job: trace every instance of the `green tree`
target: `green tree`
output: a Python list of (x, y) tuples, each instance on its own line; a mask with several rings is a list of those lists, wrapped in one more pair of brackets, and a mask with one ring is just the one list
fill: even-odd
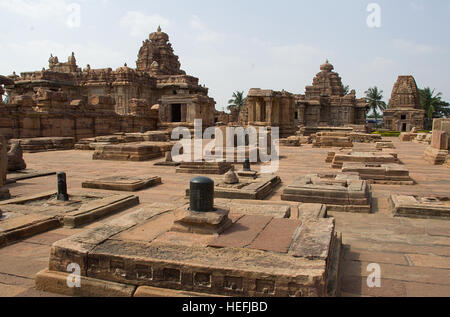
[(349, 94), (350, 93), (350, 89), (349, 85), (346, 85), (342, 84), (342, 85), (344, 96)]
[(241, 110), (244, 104), (246, 99), (244, 96), (244, 92), (242, 92), (238, 91), (233, 93), (232, 100), (231, 98), (228, 102), (228, 110), (236, 109)]
[(428, 87), (423, 89), (419, 89), (420, 100), (422, 107), (425, 111), (426, 119), (426, 127), (431, 129), (433, 119), (436, 118), (446, 117), (450, 117), (450, 104), (442, 100), (442, 93), (435, 93), (435, 90)]
[(365, 92), (366, 96), (365, 98), (368, 104), (369, 108), (373, 113), (376, 121), (378, 118), (378, 111), (383, 112), (387, 107), (386, 103), (383, 100), (383, 91), (381, 90), (377, 90), (379, 89), (375, 86), (376, 87), (370, 88)]

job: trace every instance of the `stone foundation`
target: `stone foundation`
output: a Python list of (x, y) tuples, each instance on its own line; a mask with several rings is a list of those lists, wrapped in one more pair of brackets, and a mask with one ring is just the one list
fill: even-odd
[(48, 192), (50, 193), (39, 194), (17, 199), (13, 199), (0, 203), (0, 208), (3, 212), (3, 218), (0, 224), (0, 246), (33, 236), (40, 233), (55, 229), (62, 226), (73, 228), (90, 223), (100, 218), (123, 210), (139, 204), (139, 198), (132, 195), (116, 195), (97, 193), (72, 192), (67, 202), (57, 201), (55, 192)]
[(332, 156), (333, 157), (332, 162), (332, 168), (341, 169), (345, 162), (366, 163), (377, 163), (381, 164), (392, 163), (398, 163), (399, 161), (396, 155), (391, 153), (367, 152), (355, 152), (344, 154), (331, 152), (327, 158), (328, 162)]
[(327, 132), (319, 132), (321, 133), (317, 133), (314, 139), (313, 143), (313, 147), (322, 148), (333, 147), (348, 148), (352, 148), (353, 144), (351, 140), (345, 133)]
[[(36, 289), (68, 295), (89, 296), (126, 296), (151, 295), (168, 296), (172, 295), (196, 296), (279, 297), (320, 297), (337, 295), (338, 284), (339, 260), (341, 256), (341, 240), (335, 231), (334, 219), (320, 218), (307, 218), (300, 220), (280, 218), (261, 213), (246, 215), (244, 208), (241, 214), (230, 212), (231, 226), (219, 235), (200, 234), (171, 231), (175, 219), (174, 212), (178, 207), (155, 203), (94, 228), (55, 243), (52, 247), (48, 269), (38, 274), (36, 278)], [(80, 264), (83, 286), (74, 291), (68, 287), (66, 282), (67, 266), (71, 263)]]
[(366, 181), (360, 179), (358, 175), (354, 174), (321, 174), (312, 174), (297, 179), (283, 191), (281, 198), (286, 201), (292, 201), (308, 203), (319, 203), (327, 205), (328, 210), (337, 211), (367, 213), (371, 213), (371, 200), (370, 187)]
[(445, 162), (450, 151), (446, 150), (442, 150), (436, 149), (432, 147), (428, 147), (424, 153), (424, 158), (425, 160), (433, 165), (443, 165)]
[(163, 142), (145, 142), (141, 143), (131, 143), (127, 144), (107, 145), (98, 145), (93, 155), (93, 160), (102, 160), (125, 161), (146, 161), (162, 157), (166, 151), (170, 151), (173, 145), (171, 143)]
[(343, 163), (342, 173), (358, 173), (361, 179), (368, 181), (369, 183), (378, 184), (405, 185), (414, 185), (415, 183), (410, 177), (409, 172), (405, 166), (397, 164), (387, 164), (365, 163)]
[(82, 187), (85, 188), (101, 189), (105, 190), (124, 191), (133, 192), (137, 191), (158, 185), (162, 183), (161, 177), (135, 177), (115, 176), (86, 181), (82, 183)]
[(176, 173), (182, 173), (202, 175), (202, 174), (209, 175), (222, 175), (229, 171), (232, 165), (231, 163), (221, 162), (182, 162), (176, 170)]
[(450, 220), (450, 201), (449, 197), (425, 197), (402, 195), (393, 195), (389, 198), (392, 205), (394, 216), (399, 217), (421, 218), (430, 219), (443, 219)]
[(9, 141), (10, 144), (19, 143), (24, 153), (32, 153), (50, 151), (57, 151), (70, 150), (74, 149), (74, 138), (70, 137), (45, 137), (41, 138), (19, 139), (13, 139)]
[[(267, 176), (259, 178), (249, 180), (247, 179), (241, 179), (240, 183), (234, 184), (226, 184), (221, 180), (216, 180), (215, 183), (216, 184), (214, 194), (214, 198), (242, 199), (247, 199), (262, 200), (269, 196), (277, 186), (281, 183), (281, 179), (276, 176)], [(190, 190), (186, 188), (186, 196), (189, 197), (190, 195)]]
[(415, 133), (401, 133), (399, 137), (402, 142), (410, 142), (414, 140), (417, 136), (419, 134)]

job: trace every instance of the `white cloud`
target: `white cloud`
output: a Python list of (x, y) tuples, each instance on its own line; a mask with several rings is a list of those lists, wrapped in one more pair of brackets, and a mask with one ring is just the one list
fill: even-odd
[(150, 33), (156, 31), (157, 27), (160, 26), (164, 28), (168, 27), (170, 24), (169, 20), (159, 15), (155, 14), (151, 15), (147, 15), (141, 12), (137, 11), (128, 11), (124, 17), (123, 16), (120, 22), (120, 25), (125, 28), (129, 28), (131, 36), (136, 37), (146, 37)]
[(198, 16), (194, 15), (190, 17), (189, 23), (190, 27), (197, 32), (196, 36), (196, 40), (200, 42), (214, 42), (218, 41), (224, 37), (220, 34), (210, 29), (203, 23)]
[(426, 54), (439, 52), (441, 50), (439, 47), (431, 45), (425, 44), (415, 43), (407, 40), (401, 39), (396, 39), (392, 42), (394, 43), (394, 47), (401, 50), (404, 50), (410, 53), (415, 55), (420, 54)]
[(0, 0), (0, 7), (16, 14), (30, 18), (39, 19), (46, 19), (50, 17), (64, 17), (66, 14), (67, 7), (69, 3), (65, 0)]

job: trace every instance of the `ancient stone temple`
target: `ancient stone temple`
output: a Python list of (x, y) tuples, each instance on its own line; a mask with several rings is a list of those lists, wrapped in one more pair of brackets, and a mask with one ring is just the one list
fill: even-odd
[(244, 106), (243, 115), (240, 120), (249, 125), (257, 127), (257, 126), (278, 127), (280, 128), (280, 137), (287, 137), (295, 134), (295, 99), (294, 95), (288, 92), (284, 91), (263, 90), (256, 88), (249, 90), (249, 92)]
[(353, 89), (350, 94), (344, 95), (344, 91), (341, 78), (338, 73), (333, 72), (334, 66), (327, 61), (320, 67), (321, 72), (317, 74), (313, 81), (312, 87), (307, 85), (305, 95), (296, 95), (297, 104), (298, 104), (296, 116), (298, 121), (298, 126), (311, 127), (329, 126), (336, 127), (355, 125), (366, 125), (366, 118), (367, 104), (364, 98), (360, 99), (356, 99), (356, 93)]
[(425, 112), (421, 106), (418, 88), (414, 77), (409, 75), (410, 76), (399, 76), (397, 81), (395, 84), (392, 92), (388, 110), (384, 111), (384, 124), (385, 128), (395, 131), (409, 132), (414, 128), (420, 130), (424, 129)]
[(139, 51), (136, 70), (125, 65), (115, 70), (110, 68), (98, 69), (92, 69), (89, 64), (83, 69), (78, 67), (74, 52), (66, 62), (60, 62), (57, 56), (50, 55), (48, 70), (44, 68), (40, 71), (24, 72), (19, 76), (15, 74), (8, 76), (8, 83), (4, 84), (10, 100), (25, 95), (32, 97), (40, 90), (55, 92), (61, 91), (66, 95), (69, 103), (74, 100), (82, 100), (86, 102), (94, 96), (105, 96), (109, 95), (113, 98), (115, 112), (120, 115), (130, 115), (136, 109), (132, 99), (143, 100), (150, 108), (158, 104), (156, 108), (160, 110), (160, 118), (161, 122), (193, 123), (194, 119), (203, 119), (204, 126), (210, 126), (214, 124), (215, 101), (208, 97), (208, 89), (200, 85), (198, 78), (186, 75), (184, 71), (180, 69), (180, 63), (169, 41), (169, 36), (158, 28), (157, 32), (151, 33), (148, 39), (144, 41)]

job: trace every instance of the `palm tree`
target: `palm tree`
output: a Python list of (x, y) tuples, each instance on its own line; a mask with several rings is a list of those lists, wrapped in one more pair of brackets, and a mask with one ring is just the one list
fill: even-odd
[(228, 101), (228, 110), (235, 109), (241, 110), (244, 104), (246, 99), (244, 96), (244, 92), (242, 92), (238, 91), (233, 93), (233, 98)]
[(346, 85), (342, 84), (342, 85), (344, 96), (349, 94), (350, 93), (350, 89), (349, 85)]
[(450, 117), (450, 104), (442, 100), (442, 93), (435, 93), (434, 89), (432, 90), (428, 87), (423, 89), (419, 89), (420, 100), (422, 107), (425, 111), (427, 124), (426, 124), (429, 129), (432, 125), (432, 121), (434, 118), (445, 117)]
[(386, 110), (387, 106), (385, 102), (383, 100), (383, 91), (381, 90), (377, 90), (379, 89), (375, 86), (376, 87), (370, 88), (365, 92), (366, 96), (367, 97), (365, 97), (369, 107), (369, 109), (373, 111), (376, 122), (378, 118), (378, 110), (381, 112), (385, 110)]

